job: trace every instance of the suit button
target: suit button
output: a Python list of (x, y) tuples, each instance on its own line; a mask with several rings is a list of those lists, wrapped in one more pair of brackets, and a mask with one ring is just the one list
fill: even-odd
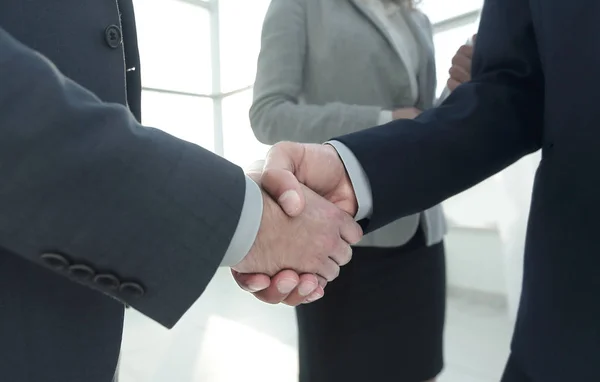
[(109, 25), (105, 30), (105, 40), (108, 46), (111, 48), (115, 49), (119, 47), (121, 43), (122, 39), (122, 35), (121, 30), (118, 26), (114, 25)]
[(144, 289), (140, 284), (132, 282), (126, 282), (120, 285), (120, 292), (124, 295), (131, 297), (137, 298), (141, 297), (145, 294), (145, 290)]
[(46, 253), (41, 255), (41, 259), (50, 267), (58, 270), (62, 270), (66, 268), (70, 265), (68, 260), (63, 256), (59, 254), (53, 253)]
[(120, 283), (119, 279), (115, 276), (111, 274), (99, 274), (94, 277), (93, 281), (105, 289), (110, 290), (117, 290), (119, 287)]
[(77, 264), (69, 267), (69, 273), (74, 277), (77, 279), (82, 280), (89, 280), (93, 278), (95, 274), (95, 270), (90, 267), (86, 265), (81, 264)]

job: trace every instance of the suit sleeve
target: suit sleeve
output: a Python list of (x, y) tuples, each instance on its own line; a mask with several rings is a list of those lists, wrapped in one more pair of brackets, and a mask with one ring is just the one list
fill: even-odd
[(544, 89), (543, 76), (528, 3), (518, 0), (486, 0), (474, 55), (472, 81), (458, 87), (441, 106), (426, 111), (414, 120), (403, 120), (335, 139), (346, 145), (359, 160), (368, 177), (373, 196), (373, 211), (366, 230), (371, 231), (401, 217), (422, 211), (474, 185), (542, 146)]
[(172, 327), (201, 294), (221, 262), (237, 226), (245, 196), (245, 176), (240, 168), (198, 146), (175, 138), (158, 130), (141, 126), (124, 106), (103, 103), (91, 93), (61, 74), (49, 60), (18, 42), (0, 28), (0, 180), (0, 245), (7, 251), (128, 304), (167, 327)]
[(313, 142), (323, 142), (333, 136), (361, 130), (376, 125), (383, 108), (376, 106), (348, 104), (337, 102), (333, 102), (322, 105), (301, 104), (300, 99), (304, 84), (304, 67), (307, 51), (306, 15), (305, 11), (306, 1), (290, 0), (273, 0), (270, 5), (264, 21), (261, 40), (261, 49), (257, 64), (257, 74), (254, 86), (253, 103), (250, 110), (250, 122), (255, 135), (260, 142), (267, 144), (274, 144), (280, 141)]

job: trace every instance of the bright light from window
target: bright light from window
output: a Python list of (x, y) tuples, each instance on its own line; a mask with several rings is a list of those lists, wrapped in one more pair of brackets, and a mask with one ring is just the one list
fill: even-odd
[(210, 17), (208, 11), (204, 8), (180, 1), (168, 0), (134, 0), (136, 14), (141, 64), (142, 82), (145, 87), (174, 90), (204, 94), (209, 94), (212, 89), (212, 73), (210, 55)]
[(269, 0), (253, 0), (249, 1), (233, 0), (219, 0), (221, 47), (221, 79), (223, 93), (246, 87), (254, 82), (256, 69), (256, 63), (260, 47), (260, 36), (264, 17), (270, 2)]
[(174, 136), (197, 144), (209, 150), (214, 150), (213, 133), (213, 112), (211, 99), (168, 94), (149, 91), (144, 91), (142, 97), (142, 109), (144, 125), (161, 129)]
[(456, 0), (452, 1), (446, 0), (423, 0), (418, 3), (418, 8), (424, 12), (429, 18), (432, 23), (436, 23), (468, 13), (482, 8), (483, 0)]
[(252, 102), (252, 90), (248, 90), (223, 99), (223, 122), (225, 149), (225, 157), (229, 160), (243, 167), (247, 166), (253, 162), (264, 158), (270, 146), (264, 145), (257, 141), (250, 126), (248, 111)]
[(475, 22), (474, 23), (439, 33), (434, 36), (435, 53), (437, 74), (437, 95), (439, 96), (445, 87), (449, 76), (449, 70), (451, 66), (451, 61), (460, 46), (464, 44), (473, 34), (477, 32), (478, 26)]

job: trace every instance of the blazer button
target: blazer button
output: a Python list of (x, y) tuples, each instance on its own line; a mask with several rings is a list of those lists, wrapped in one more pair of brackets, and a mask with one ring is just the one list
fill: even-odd
[(63, 256), (59, 254), (55, 253), (46, 253), (41, 255), (41, 259), (49, 266), (54, 269), (58, 270), (62, 270), (66, 268), (70, 265), (69, 261)]
[(109, 25), (105, 30), (105, 40), (107, 44), (110, 48), (115, 49), (119, 47), (121, 43), (122, 39), (122, 34), (121, 30), (118, 26), (114, 25)]
[(93, 281), (105, 289), (110, 290), (117, 290), (119, 287), (120, 283), (119, 279), (115, 276), (111, 274), (99, 274), (94, 277)]
[(69, 273), (75, 278), (79, 280), (90, 280), (94, 277), (95, 273), (94, 269), (86, 265), (81, 264), (77, 264), (69, 267)]
[(128, 296), (129, 297), (138, 298), (142, 297), (145, 293), (144, 289), (140, 284), (132, 282), (126, 282), (120, 285), (120, 292), (124, 295)]

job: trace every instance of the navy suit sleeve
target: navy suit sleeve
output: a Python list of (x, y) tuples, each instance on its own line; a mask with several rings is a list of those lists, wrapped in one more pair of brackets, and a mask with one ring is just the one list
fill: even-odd
[(0, 245), (6, 252), (21, 256), (52, 271), (88, 286), (128, 304), (167, 327), (172, 327), (201, 294), (218, 267), (236, 229), (244, 201), (245, 177), (240, 168), (197, 146), (175, 138), (158, 130), (141, 126), (124, 106), (103, 103), (91, 93), (61, 74), (50, 61), (17, 41), (0, 28)]
[(458, 87), (440, 107), (426, 111), (414, 120), (403, 120), (337, 138), (353, 152), (362, 165), (369, 179), (373, 195), (373, 213), (366, 225), (368, 233), (398, 218), (424, 210), (474, 185), (511, 164), (523, 156), (540, 148), (542, 143), (544, 89), (543, 76), (528, 2), (521, 0), (486, 0), (474, 55), (472, 81)]

